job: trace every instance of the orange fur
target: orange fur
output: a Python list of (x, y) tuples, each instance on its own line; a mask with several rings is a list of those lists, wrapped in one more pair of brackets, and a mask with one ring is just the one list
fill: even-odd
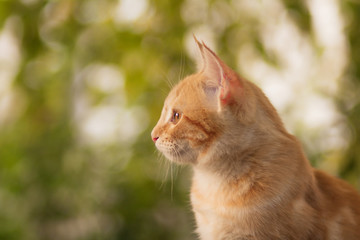
[(281, 120), (276, 111), (262, 91), (254, 84), (240, 77), (232, 70), (205, 45), (195, 39), (202, 55), (201, 70), (197, 73), (186, 78), (173, 88), (166, 100), (160, 119), (152, 132), (152, 137), (158, 149), (169, 159), (178, 163), (188, 163), (193, 166), (194, 172), (191, 194), (191, 201), (197, 224), (197, 232), (202, 240), (238, 239), (265, 240), (273, 239), (300, 240), (317, 239), (321, 240), (360, 239), (360, 195), (345, 182), (312, 168), (309, 164), (298, 141), (286, 131)]

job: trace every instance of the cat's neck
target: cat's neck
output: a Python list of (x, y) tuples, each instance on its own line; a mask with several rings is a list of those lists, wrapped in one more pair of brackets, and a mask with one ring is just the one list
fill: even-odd
[(312, 176), (311, 168), (303, 153), (302, 148), (294, 137), (288, 134), (281, 137), (271, 138), (267, 135), (261, 136), (260, 132), (252, 132), (250, 127), (250, 132), (241, 134), (249, 134), (249, 138), (253, 134), (257, 134), (257, 142), (245, 141), (241, 143), (233, 141), (229, 141), (228, 136), (223, 136), (213, 149), (203, 156), (198, 159), (198, 164), (194, 166), (194, 176), (200, 188), (212, 190), (215, 189), (223, 190), (227, 188), (232, 189), (235, 184), (239, 192), (238, 198), (245, 198), (251, 193), (259, 199), (279, 199), (280, 194), (293, 194), (290, 190), (306, 187), (305, 185), (311, 184)]
[(219, 175), (225, 178), (230, 177), (240, 177), (254, 168), (253, 163), (259, 166), (263, 164), (272, 164), (276, 163), (276, 159), (290, 152), (299, 156), (299, 158), (304, 158), (301, 147), (295, 137), (289, 134), (278, 131), (274, 131), (268, 128), (261, 129), (257, 126), (248, 126), (244, 127), (240, 125), (236, 128), (229, 128), (230, 130), (225, 131), (213, 145), (201, 154), (199, 156), (197, 162), (194, 167), (201, 170), (211, 172), (216, 175)]

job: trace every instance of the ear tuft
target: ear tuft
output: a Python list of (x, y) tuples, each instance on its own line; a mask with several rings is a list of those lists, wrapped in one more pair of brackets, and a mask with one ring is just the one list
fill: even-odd
[(200, 51), (202, 52), (203, 46), (198, 40), (194, 34), (193, 33), (193, 37), (198, 46)]
[(198, 40), (194, 34), (193, 33), (193, 37), (198, 47), (201, 57), (202, 58), (198, 58), (197, 64), (197, 68), (199, 72), (202, 72), (204, 70), (205, 66), (204, 51), (204, 47)]

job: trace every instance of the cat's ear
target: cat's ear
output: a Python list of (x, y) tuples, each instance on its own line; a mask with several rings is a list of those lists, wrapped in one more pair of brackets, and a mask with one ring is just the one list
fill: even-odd
[(199, 52), (201, 57), (200, 56), (197, 60), (197, 68), (199, 72), (203, 71), (203, 70), (205, 66), (204, 49), (204, 45), (203, 47), (202, 42), (201, 44), (193, 33), (193, 37), (198, 47)]
[(216, 92), (219, 99), (220, 107), (228, 105), (240, 101), (242, 93), (242, 84), (241, 80), (234, 71), (223, 62), (205, 43), (202, 43), (200, 49), (202, 53), (204, 64), (202, 71), (206, 78), (206, 88), (215, 90), (211, 92)]
[[(199, 59), (197, 63), (199, 72), (204, 72), (207, 76), (211, 78), (215, 77), (216, 78), (218, 83), (214, 82), (213, 86), (215, 87), (220, 84), (221, 72), (222, 71), (218, 61), (217, 60), (218, 57), (208, 48), (204, 42), (200, 43), (194, 34), (193, 37), (198, 47), (199, 51), (201, 55), (201, 59)], [(217, 75), (216, 77), (214, 76)]]

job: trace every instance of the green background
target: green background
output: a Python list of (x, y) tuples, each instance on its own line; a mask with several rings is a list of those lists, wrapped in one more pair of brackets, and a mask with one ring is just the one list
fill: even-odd
[[(0, 31), (10, 30), (12, 39), (19, 47), (19, 53), (8, 56), (6, 50), (0, 53), (0, 73), (13, 68), (13, 74), (1, 78), (0, 104), (11, 103), (0, 110), (0, 239), (123, 239), (195, 239), (193, 218), (189, 200), (189, 191), (191, 172), (189, 168), (171, 165), (157, 153), (150, 137), (150, 133), (160, 114), (163, 101), (169, 89), (169, 82), (175, 83), (182, 77), (196, 70), (193, 58), (187, 53), (185, 37), (197, 32), (198, 26), (205, 26), (214, 33), (213, 43), (219, 55), (236, 69), (237, 50), (249, 43), (255, 44), (256, 52), (276, 67), (277, 61), (264, 45), (257, 19), (266, 20), (266, 16), (256, 16), (252, 18), (232, 12), (237, 1), (175, 1), (165, 0), (133, 1), (129, 10), (140, 8), (138, 4), (146, 4), (143, 14), (136, 19), (126, 19), (120, 11), (120, 20), (115, 20), (114, 11), (119, 2), (111, 0), (9, 1), (0, 0)], [(360, 4), (356, 1), (344, 0), (337, 3), (345, 23), (344, 35), (348, 50), (348, 63), (338, 82), (338, 90), (330, 98), (346, 125), (347, 144), (334, 153), (311, 147), (311, 143), (304, 146), (312, 165), (321, 167), (325, 160), (337, 162), (334, 172), (359, 189), (360, 161)], [(284, 0), (276, 2), (284, 7), (286, 15), (302, 34), (308, 36), (316, 47), (312, 17), (305, 1)], [(302, 139), (309, 133), (300, 127), (293, 132)], [(214, 26), (216, 16), (226, 20), (226, 26)], [(233, 38), (239, 30), (248, 34), (239, 41)], [(98, 117), (90, 124), (86, 119), (96, 113)], [(15, 68), (1, 60), (16, 61)], [(202, 10), (196, 11), (199, 2), (206, 3)], [(99, 80), (105, 74), (109, 82)], [(187, 14), (188, 9), (195, 9), (191, 16)], [(101, 135), (102, 128), (106, 130), (107, 136)], [(323, 53), (318, 46), (318, 56)], [(321, 141), (321, 131), (316, 133)], [(112, 129), (113, 122), (119, 128)], [(261, 5), (264, 1), (254, 1)]]

